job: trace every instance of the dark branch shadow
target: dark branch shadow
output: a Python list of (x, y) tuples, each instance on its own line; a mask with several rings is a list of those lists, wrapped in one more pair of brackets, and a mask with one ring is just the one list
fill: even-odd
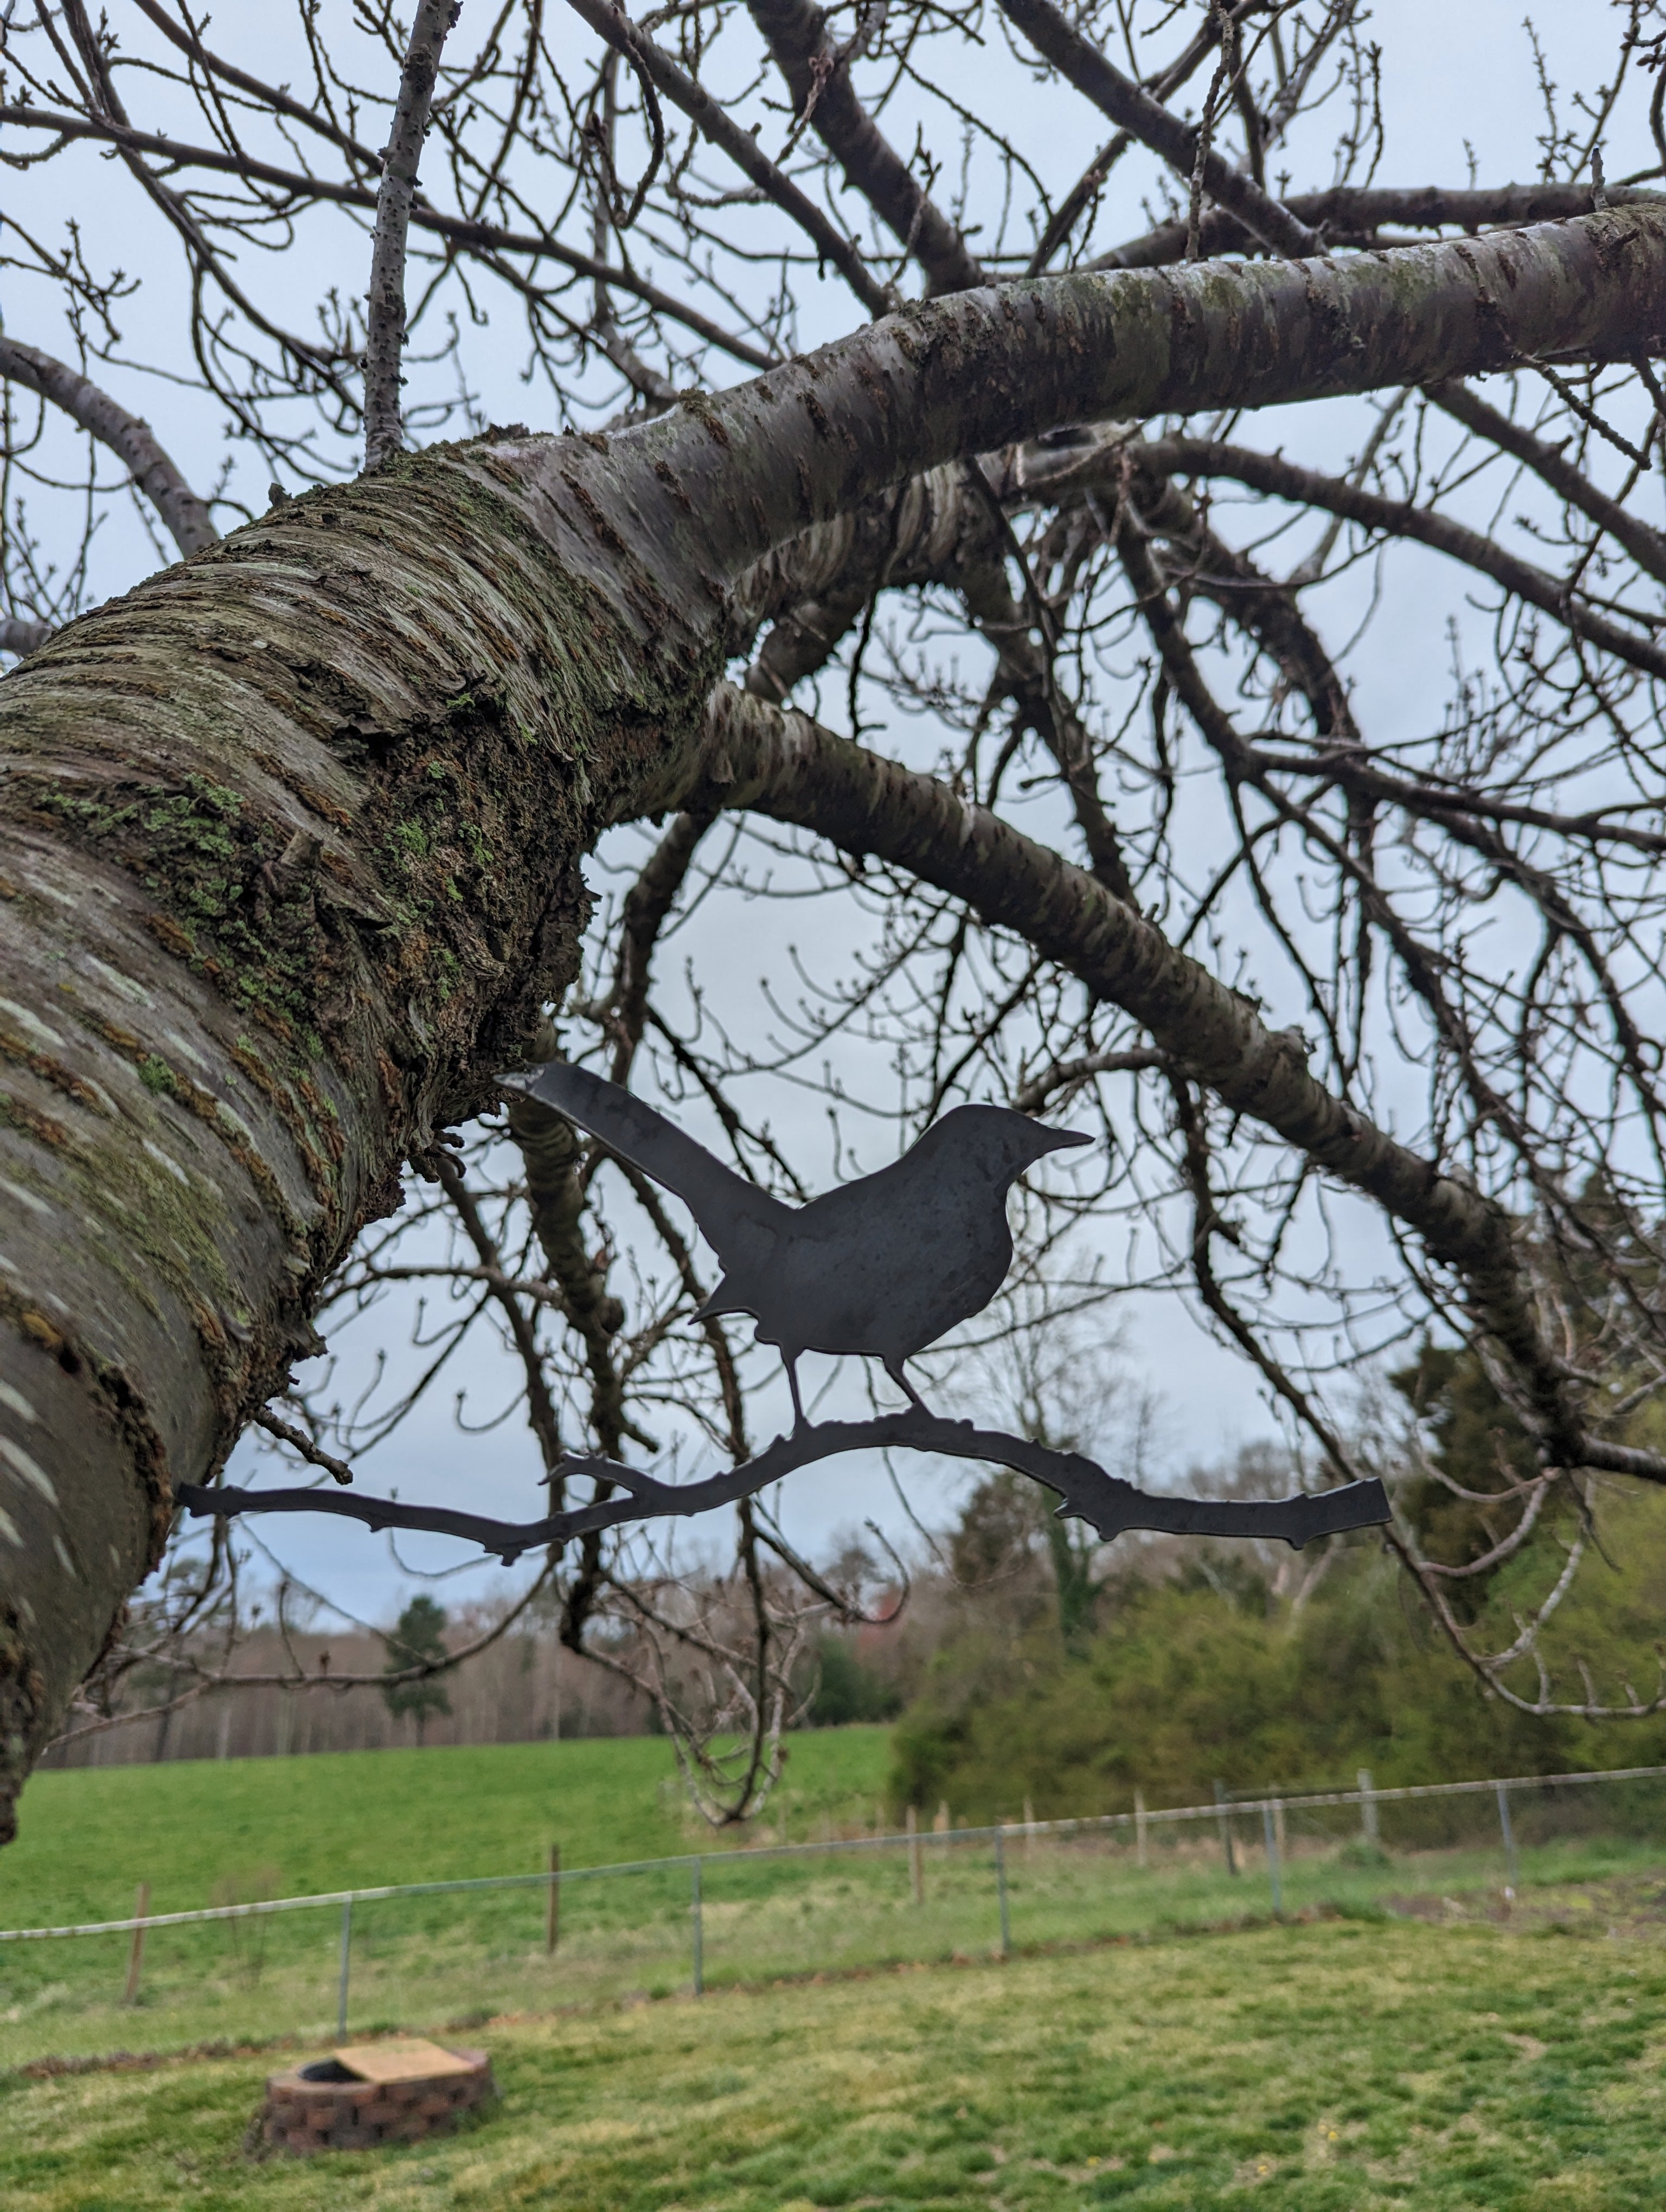
[(1270, 1501), (1225, 1501), (1153, 1495), (1107, 1473), (1088, 1458), (911, 1408), (866, 1421), (809, 1425), (775, 1441), (745, 1465), (703, 1481), (676, 1486), (597, 1455), (567, 1458), (556, 1471), (558, 1480), (585, 1476), (629, 1493), (523, 1523), (508, 1523), (464, 1511), (314, 1489), (256, 1491), (179, 1484), (175, 1496), (182, 1507), (198, 1517), (259, 1512), (324, 1512), (358, 1519), (373, 1529), (398, 1528), (452, 1535), (478, 1543), (509, 1565), (525, 1552), (620, 1523), (694, 1516), (747, 1497), (807, 1465), (851, 1451), (898, 1447), (1005, 1466), (1033, 1478), (1061, 1496), (1060, 1516), (1083, 1520), (1107, 1541), (1132, 1528), (1175, 1534), (1282, 1540), (1298, 1550), (1317, 1537), (1388, 1522), (1391, 1514), (1383, 1485), (1373, 1478), (1316, 1494)]

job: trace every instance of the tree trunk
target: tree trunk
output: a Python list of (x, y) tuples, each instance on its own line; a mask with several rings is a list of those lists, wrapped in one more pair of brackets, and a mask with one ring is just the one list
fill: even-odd
[(574, 972), (587, 904), (578, 863), (605, 826), (665, 805), (690, 779), (733, 593), (751, 563), (902, 477), (1070, 422), (1246, 405), (1459, 376), (1540, 356), (1625, 358), (1657, 343), (1666, 324), (1666, 220), (1630, 209), (1533, 231), (1351, 259), (1052, 279), (930, 301), (717, 398), (700, 395), (628, 434), (552, 440), (515, 430), (391, 461), (355, 484), (311, 492), (73, 625), (0, 686), (0, 893), (6, 918), (0, 1145), (7, 1221), (0, 1297), (0, 1834), (21, 1779), (163, 1542), (175, 1479), (204, 1480), (313, 1338), (310, 1319), (322, 1285), (366, 1220), (395, 1204), (401, 1166), (447, 1121), (474, 1113)]

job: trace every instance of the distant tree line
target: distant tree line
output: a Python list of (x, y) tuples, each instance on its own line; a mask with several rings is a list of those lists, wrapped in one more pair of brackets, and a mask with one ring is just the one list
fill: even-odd
[[(1217, 1782), (1236, 1791), (1350, 1786), (1357, 1768), (1370, 1766), (1380, 1785), (1666, 1762), (1666, 1717), (1595, 1721), (1574, 1711), (1538, 1715), (1499, 1697), (1475, 1698), (1473, 1677), (1429, 1611), (1408, 1603), (1390, 1553), (1372, 1535), (1337, 1540), (1298, 1559), (1281, 1547), (1158, 1540), (1122, 1547), (1104, 1566), (1074, 1548), (1031, 1486), (997, 1474), (971, 1492), (947, 1551), (948, 1613), (930, 1656), (904, 1667), (909, 1701), (895, 1733), (891, 1788), (897, 1806), (950, 1804), (958, 1819), (1019, 1815), (1027, 1802), (1038, 1818), (1127, 1808), (1136, 1787), (1152, 1804), (1207, 1802)], [(1475, 1352), (1426, 1343), (1389, 1379), (1399, 1407), (1395, 1504), (1424, 1555), (1445, 1569), (1445, 1603), (1464, 1626), (1505, 1649), (1525, 1609), (1523, 1589), (1566, 1575), (1566, 1595), (1517, 1667), (1529, 1689), (1539, 1658), (1637, 1700), (1657, 1693), (1666, 1553), (1644, 1500), (1616, 1486), (1603, 1501), (1600, 1545), (1577, 1494), (1547, 1500), (1523, 1542), (1514, 1542), (1522, 1493), (1537, 1481), (1530, 1443)], [(1273, 1495), (1297, 1486), (1300, 1471), (1276, 1447), (1243, 1450), (1235, 1469), (1206, 1477), (1208, 1489)], [(1654, 1653), (1647, 1680), (1633, 1681), (1640, 1655)]]

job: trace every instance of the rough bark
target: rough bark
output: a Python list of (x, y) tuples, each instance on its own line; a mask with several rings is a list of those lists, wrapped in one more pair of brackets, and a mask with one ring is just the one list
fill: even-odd
[(1075, 420), (1271, 402), (1468, 374), (1546, 354), (1629, 357), (1666, 324), (1666, 222), (1628, 210), (1552, 228), (1378, 258), (1041, 281), (928, 302), (715, 399), (697, 396), (628, 434), (558, 439), (515, 433), (390, 460), (354, 486), (314, 490), (68, 628), (0, 688), (0, 880), (9, 957), (0, 1023), (8, 1249), (0, 1278), (0, 1791), (9, 1801), (167, 1531), (173, 1481), (210, 1475), (301, 1348), (321, 1283), (368, 1217), (393, 1202), (401, 1162), (490, 1096), (490, 1079), (573, 974), (585, 899), (577, 863), (604, 825), (679, 802), (723, 651), (733, 586), (774, 547), (922, 470)]

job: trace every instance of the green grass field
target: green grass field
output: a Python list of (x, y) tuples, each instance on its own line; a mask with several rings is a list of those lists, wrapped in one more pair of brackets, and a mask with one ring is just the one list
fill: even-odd
[[(545, 1864), (549, 1844), (559, 1840), (565, 1864), (587, 1865), (721, 1847), (721, 1839), (689, 1814), (666, 1738), (641, 1737), (119, 1767), (37, 1774), (24, 1789), (17, 1841), (0, 1854), (0, 1928), (86, 1921), (131, 1913), (136, 1882), (148, 1879), (157, 1912), (207, 1905), (216, 1884), (268, 1875), (280, 1895), (532, 1870)], [(885, 1783), (890, 1731), (854, 1727), (794, 1735), (784, 1779), (768, 1808), (768, 1827), (799, 1838), (819, 1834), (823, 1824), (870, 1826)]]
[(406, 2148), (260, 2164), (243, 2148), (268, 2062), (253, 2058), (46, 2079), (0, 2075), (0, 2199), (10, 2212), (151, 2212), (183, 2205), (222, 2212), (810, 2212), (820, 2207), (1034, 2212), (1129, 2203), (1145, 2212), (1204, 2212), (1257, 2203), (1293, 2212), (1633, 2212), (1666, 2202), (1666, 1948), (1632, 1934), (1583, 1940), (1489, 1928), (1345, 1922), (1113, 1946), (1094, 1952), (604, 2008), (587, 2014), (483, 2027), (503, 2092), (500, 2109), (465, 2136)]
[[(905, 1850), (762, 1860), (735, 1856), (686, 1809), (663, 1741), (635, 1740), (94, 1771), (35, 1778), (25, 1796), (22, 1839), (0, 1858), (0, 1927), (121, 1917), (143, 1876), (157, 1913), (245, 1898), (535, 1870), (556, 1838), (568, 1869), (700, 1850), (704, 1979), (712, 1989), (995, 1954), (1001, 1931), (995, 1867), (988, 1840), (922, 1841), (923, 1897), (915, 1896)], [(455, 2033), (490, 2017), (588, 2009), (684, 1992), (691, 1983), (690, 1873), (676, 1865), (563, 1885), (558, 1952), (547, 1953), (542, 1888), (366, 1901), (354, 1908), (348, 2027), (355, 2036), (398, 2028)], [(179, 2052), (200, 2045), (335, 2040), (342, 1915), (337, 1907), (147, 1934), (137, 2002), (126, 2003), (127, 1936), (0, 1945), (0, 2065), (120, 2051)], [(1010, 1936), (1017, 1952), (1268, 1920), (1273, 1902), (1258, 1818), (1239, 1822), (1240, 1875), (1228, 1876), (1213, 1824), (1153, 1829), (1150, 1866), (1138, 1868), (1129, 1838), (1006, 1844)], [(1458, 1806), (1469, 1823), (1387, 1857), (1292, 1819), (1282, 1869), (1287, 1915), (1367, 1917), (1408, 1907), (1460, 1925), (1500, 1910), (1504, 1872), (1489, 1797)], [(1666, 1865), (1666, 1824), (1653, 1804), (1630, 1806), (1630, 1834), (1554, 1833), (1524, 1805), (1520, 1919), (1585, 1924), (1593, 1882), (1625, 1889), (1630, 1925), (1639, 1881)], [(764, 1838), (730, 1832), (733, 1844), (872, 1833), (887, 1750), (884, 1730), (855, 1729), (800, 1736)]]

